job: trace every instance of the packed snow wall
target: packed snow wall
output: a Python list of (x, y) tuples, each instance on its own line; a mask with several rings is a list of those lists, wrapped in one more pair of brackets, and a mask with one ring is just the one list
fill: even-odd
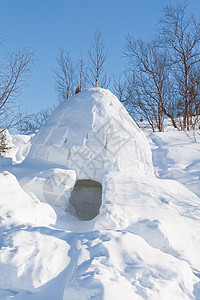
[(50, 163), (56, 167), (75, 170), (77, 179), (90, 179), (102, 182), (104, 175), (111, 171), (119, 171), (125, 173), (140, 175), (153, 175), (153, 171), (150, 147), (145, 136), (132, 119), (126, 110), (117, 98), (108, 90), (100, 88), (92, 88), (76, 95), (68, 101), (61, 103), (53, 113), (45, 125), (40, 130), (35, 137), (29, 154), (27, 160), (39, 160)]
[(135, 123), (119, 100), (108, 90), (100, 88), (91, 88), (76, 95), (69, 100), (60, 104), (50, 117), (47, 122), (39, 131), (34, 138), (29, 154), (23, 164), (27, 169), (32, 170), (31, 177), (27, 176), (21, 179), (21, 184), (26, 191), (34, 193), (34, 195), (43, 201), (47, 202), (53, 206), (62, 206), (72, 215), (81, 220), (90, 220), (96, 217), (99, 213), (102, 202), (104, 198), (104, 177), (111, 172), (121, 173), (125, 177), (129, 175), (137, 177), (146, 176), (153, 176), (153, 167), (150, 147), (144, 134)]

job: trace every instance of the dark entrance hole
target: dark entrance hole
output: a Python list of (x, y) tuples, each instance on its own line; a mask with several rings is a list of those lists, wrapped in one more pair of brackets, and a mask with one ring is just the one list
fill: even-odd
[(69, 213), (81, 220), (90, 220), (94, 218), (99, 214), (99, 210), (101, 206), (102, 202), (102, 185), (99, 183), (95, 181), (91, 180), (78, 180), (75, 185), (70, 197), (68, 209)]

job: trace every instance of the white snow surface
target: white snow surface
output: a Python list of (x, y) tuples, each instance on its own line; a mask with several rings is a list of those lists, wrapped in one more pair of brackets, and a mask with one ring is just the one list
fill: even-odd
[[(0, 176), (0, 230), (1, 234), (0, 251), (0, 299), (35, 300), (85, 300), (136, 299), (169, 300), (200, 299), (200, 210), (200, 171), (199, 167), (200, 147), (199, 142), (194, 143), (185, 133), (175, 131), (170, 128), (165, 133), (152, 133), (147, 130), (142, 131), (126, 116), (131, 135), (130, 140), (111, 157), (110, 153), (96, 144), (96, 137), (92, 137), (92, 133), (96, 132), (91, 124), (98, 124), (98, 118), (102, 113), (102, 126), (105, 116), (102, 111), (106, 111), (107, 118), (118, 117), (113, 106), (118, 105), (118, 101), (109, 91), (100, 89), (91, 89), (75, 97), (75, 103), (62, 104), (54, 113), (46, 125), (38, 134), (34, 140), (30, 153), (24, 163), (12, 166), (10, 161), (0, 158), (2, 172)], [(67, 209), (71, 192), (77, 179), (88, 177), (102, 183), (102, 205), (99, 213), (92, 221), (82, 221), (71, 215)], [(95, 175), (89, 171), (88, 156), (84, 165), (85, 174), (81, 174), (79, 166), (68, 165), (65, 154), (70, 149), (84, 149), (85, 145), (93, 150), (97, 149), (104, 159), (109, 162), (101, 172), (97, 169)], [(90, 108), (97, 106), (100, 111), (94, 123)], [(66, 128), (69, 143), (66, 147), (60, 142)], [(151, 146), (156, 177), (153, 173), (151, 153), (147, 139)], [(53, 131), (56, 142), (50, 145), (48, 141), (53, 141)], [(120, 138), (126, 127), (120, 128)], [(81, 109), (85, 112), (85, 117), (81, 117)], [(111, 98), (114, 105), (108, 106)], [(45, 130), (48, 137), (44, 142)], [(70, 112), (64, 106), (69, 104)], [(67, 116), (67, 122), (64, 118), (64, 110)], [(81, 102), (82, 96), (86, 109)], [(101, 107), (101, 97), (104, 104)], [(72, 119), (77, 114), (78, 119)], [(109, 99), (108, 104), (104, 97)], [(62, 133), (57, 129), (62, 128)]]
[(31, 198), (23, 191), (15, 177), (7, 171), (2, 172), (4, 173), (0, 173), (0, 189), (1, 193), (0, 208), (1, 212), (0, 216), (1, 220), (1, 226), (6, 228), (14, 226), (18, 226), (22, 224), (26, 225), (39, 226), (47, 226), (51, 224), (55, 224), (56, 220), (56, 216), (54, 211), (50, 205), (40, 202), (33, 194)]
[(6, 134), (8, 145), (10, 148), (8, 152), (7, 152), (5, 156), (8, 158), (12, 158), (13, 165), (14, 164), (18, 164), (22, 162), (28, 154), (31, 146), (31, 141), (35, 134), (33, 133), (32, 133), (25, 135), (19, 135), (21, 134), (15, 135), (10, 135), (6, 129)]
[[(151, 153), (149, 145), (144, 135), (134, 122), (118, 99), (108, 90), (97, 88), (92, 88), (76, 95), (69, 101), (63, 102), (53, 113), (45, 125), (40, 130), (34, 139), (27, 160), (40, 160), (52, 163), (58, 166), (75, 170), (77, 175), (77, 179), (84, 178), (90, 178), (95, 180), (102, 181), (104, 175), (110, 171), (118, 171), (122, 172), (149, 175), (153, 174)], [(127, 161), (127, 153), (132, 153), (132, 154)]]

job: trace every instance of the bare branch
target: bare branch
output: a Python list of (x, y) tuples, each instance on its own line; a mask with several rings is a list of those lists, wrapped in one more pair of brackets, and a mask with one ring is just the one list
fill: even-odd
[(88, 52), (89, 58), (89, 68), (88, 81), (91, 85), (96, 87), (100, 85), (102, 87), (107, 87), (108, 83), (107, 74), (104, 69), (105, 63), (107, 59), (107, 51), (105, 50), (105, 46), (100, 29), (97, 29), (94, 34), (93, 36), (93, 40), (91, 44), (90, 48)]
[(53, 70), (55, 75), (55, 88), (58, 95), (59, 100), (62, 101), (67, 100), (74, 94), (75, 76), (75, 65), (73, 61), (73, 60), (68, 52), (61, 48), (60, 47), (57, 57), (57, 63), (58, 67), (57, 68)]
[(34, 61), (33, 60), (34, 52), (32, 52), (30, 48), (25, 48), (21, 50), (7, 55), (1, 67), (0, 74), (0, 108), (1, 110), (8, 100), (12, 100), (20, 95), (22, 89), (27, 85), (27, 80), (26, 82), (27, 75), (31, 72)]

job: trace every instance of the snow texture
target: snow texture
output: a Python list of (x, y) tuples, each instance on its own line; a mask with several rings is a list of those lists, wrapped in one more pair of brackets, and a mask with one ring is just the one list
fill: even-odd
[[(75, 96), (69, 101), (63, 102), (54, 112), (45, 125), (41, 129), (35, 137), (29, 154), (27, 160), (34, 160), (38, 159), (46, 162), (50, 162), (62, 168), (74, 169), (77, 175), (77, 179), (93, 179), (101, 182), (105, 174), (110, 171), (117, 171), (137, 174), (152, 175), (153, 173), (151, 153), (149, 145), (142, 131), (136, 125), (120, 102), (110, 91), (99, 88), (92, 88)], [(127, 153), (132, 153), (132, 154), (127, 161)]]
[[(164, 133), (150, 133), (146, 129), (145, 135), (127, 115), (119, 102), (109, 91), (101, 89), (91, 89), (81, 93), (66, 103), (61, 104), (33, 140), (33, 145), (27, 158), (22, 164), (14, 165), (1, 158), (4, 163), (3, 168), (15, 174), (15, 176), (4, 170), (0, 175), (0, 230), (1, 234), (0, 251), (0, 299), (33, 300), (99, 300), (122, 299), (183, 300), (200, 299), (200, 258), (198, 252), (200, 248), (200, 173), (199, 168), (200, 147), (181, 132), (171, 131)], [(95, 208), (99, 212), (90, 220), (82, 220), (78, 210), (85, 211), (81, 207), (86, 201), (88, 206), (98, 204)], [(113, 124), (112, 133), (116, 130), (120, 150), (110, 153), (118, 144), (113, 142), (104, 124)], [(101, 202), (95, 201), (90, 196), (96, 186), (103, 188)], [(95, 167), (98, 160), (94, 154), (99, 154), (105, 163), (102, 168), (90, 169), (91, 161)], [(152, 148), (153, 162), (157, 176), (154, 176), (150, 148), (147, 137)], [(130, 133), (127, 143), (123, 144), (122, 138)], [(80, 155), (86, 148), (92, 150), (84, 156)], [(69, 163), (69, 154), (77, 158)], [(79, 192), (88, 185), (88, 191)], [(82, 179), (85, 184), (78, 184)], [(100, 129), (105, 128), (104, 135)], [(87, 202), (84, 195), (89, 196)], [(91, 180), (98, 181), (95, 185)]]
[(12, 160), (13, 164), (18, 164), (22, 162), (28, 154), (31, 146), (31, 141), (35, 134), (34, 133), (26, 135), (10, 135), (7, 130), (7, 137), (8, 145), (10, 148), (8, 152), (6, 153), (5, 157), (9, 157), (13, 159)]

